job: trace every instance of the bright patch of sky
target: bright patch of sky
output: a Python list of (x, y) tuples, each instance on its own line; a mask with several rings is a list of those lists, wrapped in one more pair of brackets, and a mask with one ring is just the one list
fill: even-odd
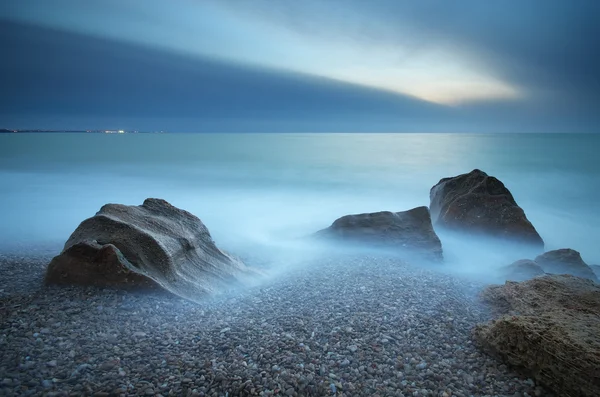
[[(398, 40), (357, 39), (344, 25), (320, 26), (315, 33), (295, 28), (287, 19), (252, 11), (248, 4), (223, 1), (204, 1), (182, 0), (175, 2), (156, 0), (114, 0), (92, 1), (66, 0), (26, 0), (0, 6), (3, 16), (11, 19), (160, 48), (194, 56), (207, 56), (243, 64), (286, 70), (329, 78), (395, 92), (433, 102), (451, 105), (480, 100), (511, 99), (523, 96), (518, 88), (502, 81), (485, 70), (466, 52), (446, 47), (442, 43), (428, 42), (426, 46), (421, 45), (421, 37), (408, 29)], [(411, 42), (412, 35), (417, 42)]]

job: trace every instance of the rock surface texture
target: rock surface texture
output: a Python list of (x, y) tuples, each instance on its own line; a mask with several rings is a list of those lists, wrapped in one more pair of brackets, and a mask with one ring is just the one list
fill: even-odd
[(250, 273), (242, 262), (230, 256), (217, 248), (207, 228), (197, 217), (186, 211), (179, 209), (160, 199), (148, 199), (140, 206), (129, 206), (117, 204), (107, 204), (95, 215), (82, 222), (67, 241), (61, 254), (53, 258), (48, 267), (45, 279), (46, 284), (75, 284), (139, 289), (161, 287), (180, 296), (194, 300), (208, 293), (213, 293), (228, 289)]
[(343, 216), (335, 221), (331, 226), (316, 233), (317, 236), (340, 241), (356, 243), (376, 247), (390, 248), (397, 252), (417, 255), (433, 261), (441, 261), (443, 256), (441, 243), (433, 228), (428, 207), (421, 206), (404, 212), (391, 212), (387, 211)]
[(518, 206), (511, 193), (500, 180), (480, 170), (475, 169), (469, 173), (442, 179), (430, 190), (430, 204), (431, 216), (434, 224), (450, 229), (471, 233), (482, 233), (492, 237), (501, 238), (532, 246), (543, 248), (544, 244), (542, 239), (526, 216), (522, 208)]
[(478, 325), (473, 332), (475, 340), (486, 350), (500, 357), (508, 364), (523, 369), (541, 383), (561, 396), (600, 396), (600, 390), (600, 286), (591, 280), (567, 275), (548, 275), (523, 282), (508, 282), (504, 285), (487, 287), (482, 293), (482, 298), (501, 317), (486, 324)]

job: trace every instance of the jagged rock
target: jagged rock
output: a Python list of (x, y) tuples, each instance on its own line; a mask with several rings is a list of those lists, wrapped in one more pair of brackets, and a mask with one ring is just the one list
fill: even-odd
[(544, 242), (526, 216), (522, 208), (518, 206), (511, 193), (500, 180), (487, 174), (481, 170), (475, 169), (469, 173), (442, 179), (430, 190), (430, 204), (431, 216), (434, 224), (446, 228), (471, 233), (479, 233), (538, 247), (543, 248)]
[(545, 274), (542, 268), (535, 262), (531, 260), (526, 259), (522, 260), (518, 260), (510, 265), (503, 267), (501, 270), (502, 275), (508, 280), (517, 281), (522, 281), (530, 279), (537, 276)]
[(75, 284), (130, 288), (162, 288), (188, 299), (197, 299), (208, 293), (213, 293), (225, 290), (245, 279), (253, 273), (239, 260), (218, 249), (205, 225), (195, 216), (188, 212), (177, 208), (160, 199), (148, 199), (140, 206), (129, 206), (117, 204), (106, 204), (94, 216), (83, 221), (68, 239), (62, 252), (52, 260), (48, 267), (45, 282), (49, 284)]
[(548, 275), (523, 282), (507, 282), (503, 285), (489, 287), (483, 291), (482, 298), (500, 317), (488, 323), (476, 326), (472, 334), (477, 343), (488, 352), (497, 356), (508, 364), (523, 370), (527, 376), (531, 376), (558, 395), (571, 396), (600, 396), (600, 293), (600, 285), (590, 280), (568, 275)]
[(583, 260), (579, 252), (571, 249), (560, 249), (558, 250), (549, 251), (535, 258), (535, 262), (547, 273), (556, 274), (570, 274), (576, 276), (590, 279), (596, 281), (598, 280), (594, 272)]
[(441, 261), (443, 257), (441, 243), (433, 228), (428, 208), (423, 206), (402, 212), (387, 212), (389, 211), (344, 216), (334, 221), (331, 226), (316, 233), (317, 236), (335, 240), (356, 243), (376, 247), (390, 248), (400, 253), (416, 254), (427, 259), (435, 261)]

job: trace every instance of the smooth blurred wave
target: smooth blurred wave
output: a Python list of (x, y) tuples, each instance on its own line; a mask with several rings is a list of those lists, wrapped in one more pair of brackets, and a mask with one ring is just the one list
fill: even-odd
[[(600, 247), (597, 243), (600, 230), (600, 162), (596, 153), (600, 143), (600, 135), (588, 134), (133, 134), (115, 135), (101, 134), (0, 134), (0, 245), (23, 243), (63, 242), (82, 220), (92, 215), (105, 203), (141, 204), (146, 197), (162, 198), (199, 216), (208, 227), (219, 245), (228, 248), (276, 245), (321, 229), (345, 214), (386, 210), (400, 211), (429, 203), (429, 189), (442, 178), (479, 168), (497, 177), (506, 184), (546, 242), (547, 249), (567, 247), (579, 250), (587, 263), (600, 263)], [(443, 240), (447, 254), (454, 259), (469, 247)]]

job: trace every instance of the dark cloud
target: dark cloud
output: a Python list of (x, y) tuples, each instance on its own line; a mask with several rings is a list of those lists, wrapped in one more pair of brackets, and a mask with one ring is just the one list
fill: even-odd
[(144, 47), (4, 21), (0, 26), (0, 45), (3, 50), (0, 77), (3, 93), (0, 100), (0, 124), (17, 127), (50, 126), (104, 128), (107, 124), (129, 128), (204, 131), (516, 131), (530, 132), (557, 131), (597, 131), (600, 124), (600, 51), (596, 41), (600, 34), (600, 1), (509, 0), (498, 2), (467, 0), (450, 2), (425, 0), (416, 2), (350, 0), (326, 2), (306, 0), (302, 2), (232, 2), (231, 6), (254, 17), (270, 18), (303, 34), (321, 35), (325, 40), (334, 33), (369, 42), (399, 43), (415, 52), (432, 47), (440, 47), (459, 53), (495, 76), (515, 86), (524, 93), (523, 99), (474, 102), (451, 108), (431, 104), (413, 98), (344, 83), (276, 70), (250, 67), (203, 58), (190, 58)]
[(467, 46), (478, 60), (499, 76), (523, 88), (538, 100), (564, 100), (567, 96), (580, 102), (592, 101), (596, 105), (600, 104), (600, 50), (596, 41), (600, 34), (600, 3), (596, 1), (525, 1), (484, 2), (470, 1), (461, 3), (447, 2), (445, 7), (435, 14), (422, 9), (417, 10), (415, 17), (422, 25), (434, 30), (444, 39), (457, 45)]
[(67, 118), (96, 120), (114, 123), (124, 119), (146, 125), (145, 118), (160, 122), (162, 129), (204, 130), (204, 124), (210, 128), (251, 130), (268, 126), (265, 120), (273, 122), (279, 129), (290, 123), (287, 129), (325, 130), (342, 126), (353, 130), (353, 124), (363, 130), (369, 124), (377, 129), (413, 123), (431, 117), (443, 117), (448, 110), (424, 101), (354, 85), (292, 73), (244, 66), (203, 58), (192, 58), (138, 46), (43, 28), (4, 22), (0, 27), (1, 44), (5, 59), (0, 66), (3, 91), (0, 101), (0, 113), (4, 119), (40, 116), (42, 120)]
[[(600, 47), (597, 43), (600, 33), (600, 2), (593, 0), (516, 0), (494, 1), (466, 0), (449, 1), (429, 0), (416, 1), (376, 0), (372, 1), (352, 0), (322, 2), (315, 0), (273, 3), (259, 0), (243, 11), (262, 14), (304, 34), (321, 34), (325, 37), (333, 32), (350, 35), (354, 40), (362, 40), (390, 45), (397, 44), (411, 49), (413, 53), (429, 48), (439, 47), (458, 52), (494, 75), (520, 88), (528, 97), (528, 102), (544, 103), (555, 108), (568, 107), (576, 113), (584, 107), (589, 117), (600, 104)], [(237, 8), (245, 3), (236, 3)]]

